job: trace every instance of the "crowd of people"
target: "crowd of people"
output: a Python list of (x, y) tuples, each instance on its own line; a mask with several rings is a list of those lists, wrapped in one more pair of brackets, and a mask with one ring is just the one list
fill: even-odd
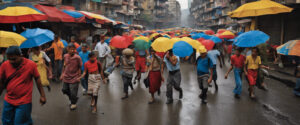
[[(205, 105), (207, 102), (207, 92), (213, 81), (216, 90), (219, 89), (217, 82), (217, 64), (221, 69), (226, 63), (225, 55), (228, 55), (228, 60), (230, 61), (231, 67), (223, 77), (228, 78), (230, 72), (233, 70), (235, 79), (236, 86), (233, 91), (235, 97), (239, 100), (242, 90), (242, 77), (244, 73), (249, 84), (249, 97), (255, 99), (254, 89), (256, 85), (265, 90), (267, 89), (263, 81), (263, 69), (269, 69), (269, 67), (262, 65), (262, 60), (257, 47), (245, 49), (236, 47), (229, 47), (223, 48), (223, 46), (215, 45), (214, 50), (194, 52), (193, 56), (182, 59), (176, 56), (171, 49), (165, 53), (158, 53), (152, 48), (145, 50), (136, 50), (133, 45), (123, 49), (111, 48), (105, 41), (105, 36), (100, 36), (100, 40), (94, 46), (85, 42), (81, 43), (81, 45), (77, 43), (75, 37), (72, 37), (70, 42), (66, 47), (61, 41), (59, 36), (56, 36), (50, 47), (36, 47), (29, 50), (27, 60), (19, 47), (13, 46), (6, 49), (5, 53), (7, 60), (2, 63), (0, 69), (0, 76), (1, 80), (0, 87), (0, 95), (5, 88), (6, 90), (4, 105), (2, 112), (2, 122), (4, 125), (17, 124), (31, 124), (32, 94), (34, 80), (40, 93), (40, 103), (45, 105), (46, 101), (45, 93), (43, 87), (51, 91), (51, 81), (57, 82), (62, 81), (63, 85), (62, 92), (69, 98), (71, 110), (75, 110), (77, 105), (79, 86), (81, 83), (83, 90), (83, 94), (91, 96), (91, 105), (93, 114), (97, 112), (97, 102), (99, 94), (100, 85), (109, 83), (109, 75), (113, 72), (115, 68), (119, 68), (123, 83), (123, 89), (124, 95), (121, 99), (123, 100), (129, 98), (129, 88), (134, 91), (134, 85), (143, 82), (149, 88), (150, 98), (148, 103), (152, 105), (155, 101), (155, 92), (160, 96), (161, 90), (161, 86), (166, 80), (166, 90), (167, 104), (173, 103), (173, 88), (179, 92), (179, 99), (183, 99), (183, 90), (181, 87), (181, 79), (180, 62), (191, 59), (192, 63), (196, 65), (198, 83), (201, 90), (199, 97)], [(146, 79), (141, 79), (142, 74), (147, 75)], [(163, 76), (166, 68), (168, 76)], [(159, 37), (154, 37), (152, 42)], [(296, 75), (299, 77), (300, 72)], [(233, 54), (230, 53), (234, 50)]]

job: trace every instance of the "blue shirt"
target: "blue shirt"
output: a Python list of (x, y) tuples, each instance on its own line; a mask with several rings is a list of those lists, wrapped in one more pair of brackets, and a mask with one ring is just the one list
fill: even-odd
[(169, 72), (170, 71), (180, 70), (180, 59), (177, 55), (176, 57), (178, 61), (176, 65), (177, 66), (172, 65), (172, 64), (166, 57), (165, 55), (164, 60), (164, 61)]
[(82, 47), (81, 46), (76, 49), (76, 50), (79, 54), (82, 50), (81, 49)]
[(201, 58), (200, 56), (197, 61), (197, 74), (200, 76), (205, 74), (209, 74), (209, 69), (212, 68), (213, 68), (213, 64), (209, 57)]
[(211, 60), (214, 66), (215, 65), (217, 64), (217, 59), (219, 55), (220, 57), (220, 52), (217, 50), (210, 50), (212, 51), (208, 51), (207, 55)]
[(84, 69), (84, 65), (89, 59), (88, 55), (90, 54), (90, 51), (88, 51), (84, 53), (81, 51), (80, 53), (79, 51), (79, 56), (80, 56), (83, 64), (82, 67), (82, 72)]

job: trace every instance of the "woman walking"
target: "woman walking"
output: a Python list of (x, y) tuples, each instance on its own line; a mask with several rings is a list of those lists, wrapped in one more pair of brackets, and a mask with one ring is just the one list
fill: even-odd
[[(40, 47), (34, 47), (36, 48), (32, 48), (32, 52), (29, 55), (29, 59), (36, 63), (37, 64), (37, 68), (40, 75), (41, 81), (41, 83), (43, 86), (48, 88), (48, 91), (51, 91), (50, 84), (49, 80), (48, 79), (47, 71), (51, 66), (51, 61), (49, 57), (48, 57), (44, 51), (43, 50), (42, 52)], [(49, 64), (49, 68), (46, 64), (46, 60)]]
[[(100, 87), (101, 77), (103, 81), (104, 80), (104, 76), (102, 68), (100, 62), (97, 61), (96, 54), (93, 52), (92, 51), (89, 55), (89, 61), (87, 61), (84, 65), (84, 71), (82, 75), (79, 79), (83, 78), (88, 72), (88, 89), (87, 93), (91, 96), (92, 99), (91, 100), (92, 112), (95, 113), (97, 112), (97, 106), (98, 94)], [(104, 83), (106, 83), (105, 80)]]
[(154, 50), (151, 47), (150, 52), (150, 59), (149, 74), (148, 79), (149, 77), (149, 91), (151, 95), (151, 100), (150, 98), (149, 104), (155, 103), (154, 102), (154, 96), (155, 92), (158, 92), (158, 95), (160, 95), (160, 89), (161, 85), (164, 81), (163, 73), (164, 69), (163, 62), (161, 58), (157, 55), (156, 55)]

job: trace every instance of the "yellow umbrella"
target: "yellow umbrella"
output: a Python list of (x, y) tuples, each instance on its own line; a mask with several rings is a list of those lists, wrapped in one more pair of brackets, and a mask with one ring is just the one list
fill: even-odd
[(201, 47), (202, 45), (199, 41), (191, 39), (192, 38), (187, 37), (183, 37), (182, 39), (181, 37), (181, 41), (184, 41), (190, 44), (194, 49), (198, 49), (200, 45)]
[(151, 40), (158, 35), (161, 35), (158, 33), (154, 33), (150, 35), (149, 39)]
[(274, 14), (283, 13), (291, 12), (293, 9), (276, 2), (269, 0), (259, 0), (261, 1), (252, 2), (245, 4), (241, 6), (235, 10), (231, 12), (229, 12), (229, 15), (232, 17), (242, 18), (245, 17), (251, 17), (255, 16), (268, 15)]
[(196, 49), (197, 54), (198, 53), (204, 53), (208, 51), (206, 49), (205, 46), (202, 45), (200, 46)]
[(181, 38), (174, 38), (170, 39), (172, 45), (179, 41), (181, 41)]
[(137, 37), (133, 40), (135, 41), (136, 40), (140, 40), (138, 39), (143, 40), (145, 40), (143, 41), (149, 42), (149, 38), (148, 38), (144, 36), (139, 36), (141, 37)]
[(0, 47), (2, 47), (6, 48), (10, 46), (20, 46), (26, 39), (26, 38), (18, 34), (13, 32), (1, 31), (0, 32)]
[(171, 40), (168, 38), (162, 37), (160, 37), (156, 39), (151, 45), (153, 49), (157, 52), (166, 52), (171, 49), (172, 49), (173, 45)]

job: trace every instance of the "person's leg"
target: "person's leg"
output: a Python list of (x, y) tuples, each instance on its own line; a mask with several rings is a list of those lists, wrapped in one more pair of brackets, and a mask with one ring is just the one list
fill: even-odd
[(217, 68), (216, 70), (217, 66), (215, 64), (213, 67), (213, 79), (215, 86), (216, 91), (218, 91), (217, 78)]
[(53, 79), (55, 80), (59, 80), (57, 79), (61, 76), (58, 76), (58, 60), (55, 60), (54, 63), (53, 72), (54, 76)]
[(124, 99), (128, 98), (128, 93), (129, 81), (130, 81), (126, 76), (122, 75), (123, 84), (123, 88), (124, 96), (120, 99)]
[(296, 96), (300, 96), (300, 78), (297, 78), (296, 87), (295, 85), (294, 93)]
[(173, 82), (172, 77), (174, 77), (170, 74), (169, 74), (167, 82), (167, 90), (166, 94), (167, 98), (167, 104), (169, 104), (173, 102)]
[(254, 85), (256, 84), (257, 76), (257, 71), (253, 70), (248, 70), (248, 76), (247, 77), (249, 81), (249, 95), (251, 98), (255, 98), (254, 91)]
[(94, 102), (93, 111), (91, 112), (96, 113), (97, 111), (97, 106), (98, 96), (93, 96)]
[(183, 95), (183, 91), (181, 87), (180, 88), (181, 80), (181, 74), (179, 70), (178, 72), (174, 74), (174, 79), (173, 77), (174, 82), (174, 86), (175, 90), (179, 91), (179, 98), (182, 99)]
[(86, 93), (88, 88), (87, 87), (87, 83), (88, 79), (87, 81), (86, 76), (83, 76), (85, 77), (81, 79), (81, 85), (83, 88), (83, 92), (84, 96)]
[(63, 87), (62, 90), (63, 94), (67, 95), (69, 99), (70, 100), (71, 100), (70, 97), (70, 90), (69, 83), (63, 83)]
[(33, 123), (31, 117), (32, 108), (32, 104), (31, 103), (22, 105), (16, 107), (15, 116), (14, 125), (32, 125)]
[(235, 67), (234, 71), (234, 75), (236, 84), (236, 86), (233, 92), (238, 96), (235, 97), (237, 97), (241, 94), (242, 90), (242, 83), (241, 76), (242, 72), (241, 74), (241, 69), (236, 69)]
[(4, 107), (2, 113), (2, 124), (5, 125), (12, 125), (14, 124), (15, 110), (15, 106), (14, 106), (10, 104), (4, 100)]
[(78, 92), (79, 83), (74, 83), (69, 85), (70, 87), (70, 94), (71, 104), (76, 105), (78, 98), (77, 96)]
[(58, 79), (59, 80), (62, 73), (62, 66), (63, 68), (62, 60), (58, 60), (58, 73), (57, 71), (58, 77), (57, 76)]
[(205, 104), (207, 103), (207, 98), (208, 84), (208, 77), (210, 76), (206, 75), (204, 77), (203, 75), (201, 79), (202, 87), (202, 92), (201, 93), (202, 97), (201, 95), (202, 103)]

